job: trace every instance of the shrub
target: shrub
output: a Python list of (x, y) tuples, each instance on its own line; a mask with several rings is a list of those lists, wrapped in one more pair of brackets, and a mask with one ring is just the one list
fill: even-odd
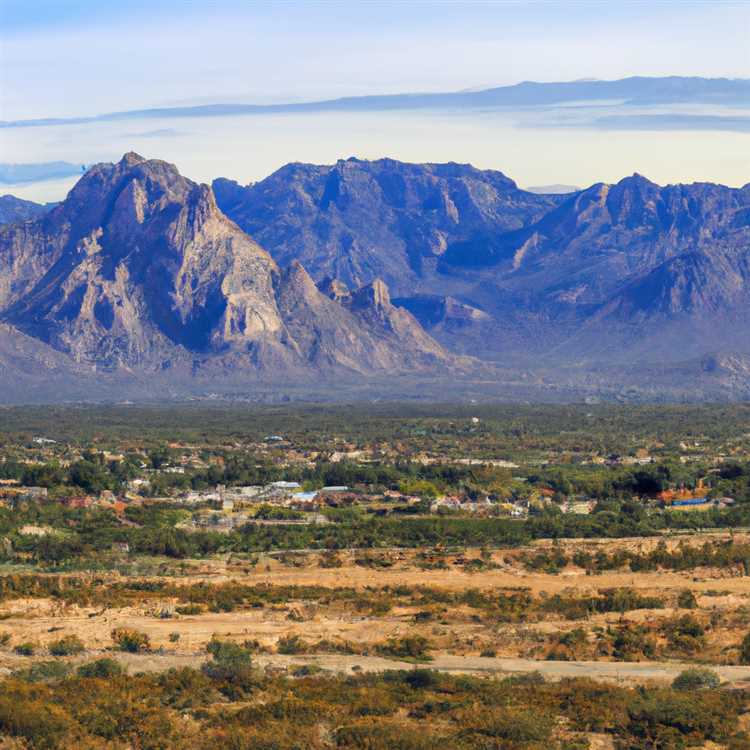
[(326, 551), (321, 555), (318, 563), (320, 568), (339, 568), (343, 566), (343, 561), (335, 551)]
[(692, 745), (708, 739), (721, 741), (736, 727), (736, 716), (727, 698), (707, 691), (699, 696), (663, 690), (658, 690), (645, 693), (637, 698), (628, 706), (629, 720), (628, 730), (638, 744), (633, 746), (657, 748), (675, 748), (684, 746), (685, 740), (689, 738)]
[(634, 660), (643, 656), (652, 658), (655, 654), (655, 644), (653, 638), (650, 637), (648, 629), (640, 625), (626, 625), (618, 627), (615, 633), (612, 643), (614, 657), (625, 661)]
[(177, 643), (180, 639), (180, 633), (178, 632), (173, 632), (169, 634), (169, 641), (172, 643)]
[(576, 628), (567, 632), (561, 633), (556, 637), (559, 644), (572, 648), (586, 643), (586, 632), (581, 628)]
[(322, 667), (314, 664), (305, 664), (292, 669), (292, 675), (297, 678), (306, 677), (317, 675), (325, 671)]
[(207, 645), (207, 650), (212, 656), (212, 661), (203, 665), (202, 669), (203, 673), (216, 683), (219, 690), (230, 699), (235, 700), (241, 699), (253, 688), (255, 680), (253, 671), (251, 654), (246, 648), (230, 641), (221, 641), (213, 638)]
[(541, 746), (549, 740), (554, 723), (552, 717), (541, 712), (499, 708), (479, 712), (466, 716), (466, 728), (459, 733), (465, 737), (475, 739), (477, 747), (523, 747), (533, 742), (533, 747)]
[(189, 668), (172, 668), (158, 676), (158, 684), (162, 691), (162, 702), (179, 710), (183, 710), (203, 706), (216, 701), (218, 697), (210, 679), (205, 673)]
[(439, 747), (448, 747), (449, 745), (437, 742), (420, 728), (407, 727), (400, 724), (389, 724), (377, 719), (375, 723), (371, 720), (365, 723), (348, 724), (340, 727), (335, 731), (335, 739), (336, 747), (346, 750), (361, 750), (365, 748), (369, 750), (435, 750)]
[(740, 663), (746, 665), (750, 665), (750, 632), (744, 638), (740, 646)]
[(60, 747), (72, 724), (71, 720), (62, 708), (34, 700), (20, 700), (18, 696), (0, 696), (0, 734), (23, 738), (28, 741), (28, 746), (37, 750), (55, 750)]
[(696, 598), (692, 591), (687, 589), (679, 593), (677, 603), (678, 607), (686, 609), (694, 609), (698, 607), (698, 603)]
[(78, 636), (74, 635), (69, 635), (50, 643), (48, 647), (50, 653), (54, 656), (66, 656), (79, 654), (85, 650), (85, 646)]
[(123, 674), (123, 667), (115, 659), (104, 657), (82, 665), (78, 668), (77, 673), (79, 677), (88, 678), (95, 678), (110, 679)]
[(28, 642), (24, 642), (15, 646), (14, 650), (16, 654), (26, 656), (33, 656), (36, 648), (34, 644)]
[(424, 660), (429, 659), (428, 651), (430, 644), (428, 640), (422, 636), (406, 636), (399, 639), (390, 639), (386, 644), (382, 644), (377, 647), (378, 654), (386, 656)]
[(684, 670), (673, 680), (672, 687), (677, 690), (685, 690), (689, 691), (710, 688), (715, 688), (719, 686), (721, 680), (718, 674), (713, 670), (706, 668), (695, 667)]
[(70, 671), (70, 666), (64, 662), (56, 661), (43, 661), (21, 670), (17, 670), (13, 672), (13, 677), (34, 683), (38, 682), (57, 681), (63, 679), (69, 675)]
[(419, 690), (427, 689), (435, 687), (439, 681), (439, 677), (438, 673), (432, 670), (424, 669), (415, 669), (406, 673), (402, 680), (409, 685), (412, 689)]
[(112, 639), (119, 650), (132, 653), (144, 652), (150, 650), (150, 640), (148, 635), (137, 630), (124, 628), (116, 628), (111, 633)]
[(201, 614), (204, 610), (203, 605), (197, 604), (190, 604), (182, 606), (177, 606), (175, 610), (178, 614), (183, 615), (196, 615)]
[(667, 636), (669, 645), (673, 649), (690, 654), (695, 653), (703, 648), (705, 644), (705, 631), (703, 627), (694, 616), (686, 614), (676, 620), (666, 622), (662, 628)]
[(277, 643), (277, 650), (279, 654), (291, 655), (307, 653), (307, 645), (297, 634), (281, 637)]
[(3, 632), (1, 633), (0, 634), (0, 646), (4, 646), (8, 644), (10, 641), (12, 637), (11, 633), (7, 632)]

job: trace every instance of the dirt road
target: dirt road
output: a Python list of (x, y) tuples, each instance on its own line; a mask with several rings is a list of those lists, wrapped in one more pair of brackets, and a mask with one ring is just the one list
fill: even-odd
[[(626, 683), (670, 682), (683, 670), (694, 665), (676, 662), (539, 661), (530, 659), (439, 655), (429, 662), (417, 664), (373, 656), (341, 655), (260, 655), (253, 657), (257, 666), (285, 669), (311, 664), (335, 673), (379, 672), (390, 670), (412, 670), (416, 668), (427, 668), (449, 673), (493, 676), (539, 672), (547, 679), (552, 680), (575, 677), (586, 677), (599, 681)], [(117, 659), (131, 672), (158, 672), (173, 668), (188, 667), (197, 668), (206, 661), (206, 654), (168, 653), (133, 654), (105, 651), (97, 651), (69, 660), (73, 664), (107, 656)], [(733, 683), (750, 681), (750, 666), (717, 666), (712, 668), (724, 682)], [(0, 660), (0, 672), (7, 672), (27, 666), (37, 660), (6, 653)]]

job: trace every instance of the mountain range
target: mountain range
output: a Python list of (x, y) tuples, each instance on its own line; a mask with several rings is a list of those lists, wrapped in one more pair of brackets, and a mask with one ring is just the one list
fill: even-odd
[[(584, 80), (561, 82), (526, 82), (471, 91), (354, 96), (315, 101), (268, 104), (253, 104), (234, 102), (187, 106), (156, 107), (66, 118), (54, 117), (0, 121), (0, 127), (9, 128), (76, 124), (130, 120), (239, 116), (287, 113), (348, 112), (372, 112), (402, 110), (432, 110), (483, 111), (497, 109), (548, 107), (570, 103), (597, 105), (603, 102), (622, 107), (626, 113), (619, 122), (611, 116), (599, 124), (603, 127), (640, 127), (644, 122), (634, 114), (635, 108), (689, 104), (735, 107), (746, 107), (750, 99), (750, 79), (736, 79), (674, 76), (660, 77), (634, 76), (616, 80)], [(677, 112), (669, 115), (671, 124), (694, 129), (709, 127), (713, 129), (748, 130), (748, 118), (731, 114), (714, 116), (709, 122), (693, 120), (694, 114)]]
[[(219, 206), (278, 259), (300, 258), (317, 280), (331, 275), (350, 284), (362, 284), (376, 274), (388, 283), (399, 304), (412, 311), (430, 333), (450, 349), (525, 366), (598, 360), (607, 362), (674, 361), (705, 354), (710, 347), (750, 352), (750, 341), (742, 326), (748, 303), (746, 264), (750, 241), (750, 185), (740, 189), (705, 183), (661, 187), (636, 174), (613, 185), (597, 184), (571, 194), (537, 194), (522, 190), (504, 174), (463, 165), (411, 165), (388, 160), (372, 162), (349, 159), (330, 167), (290, 164), (261, 182), (243, 187), (223, 179), (213, 182)], [(734, 320), (730, 328), (719, 323)]]
[[(144, 383), (178, 393), (278, 382), (346, 383), (408, 378), (431, 384), (433, 392), (532, 398), (741, 398), (750, 391), (750, 190), (706, 183), (660, 186), (637, 174), (610, 185), (601, 183), (569, 194), (529, 192), (500, 172), (458, 164), (408, 164), (388, 159), (365, 161), (352, 158), (327, 166), (292, 163), (257, 183), (244, 186), (219, 177), (211, 187), (190, 182), (169, 164), (128, 154), (118, 163), (92, 166), (61, 204), (14, 217), (0, 231), (0, 376), (17, 390), (21, 381), (49, 372), (64, 392), (64, 383)], [(396, 398), (399, 387), (392, 381), (382, 392)]]

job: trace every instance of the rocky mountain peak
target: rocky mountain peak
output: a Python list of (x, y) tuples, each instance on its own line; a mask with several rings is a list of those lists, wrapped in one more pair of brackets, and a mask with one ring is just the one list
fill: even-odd
[(124, 154), (122, 158), (119, 163), (122, 166), (127, 167), (132, 166), (146, 162), (147, 160), (143, 157), (135, 152), (130, 151)]
[(301, 261), (316, 281), (335, 278), (355, 289), (379, 277), (400, 294), (414, 291), (424, 279), (428, 279), (445, 253), (456, 243), (469, 243), (469, 253), (476, 245), (491, 242), (494, 236), (532, 223), (561, 201), (559, 197), (535, 195), (518, 189), (514, 181), (497, 171), (485, 171), (463, 164), (410, 164), (390, 159), (370, 161), (351, 158), (330, 165), (288, 164), (266, 179), (242, 189), (223, 180), (214, 183), (219, 207), (270, 251), (279, 264), (286, 267), (294, 258)]
[(391, 307), (391, 302), (390, 293), (388, 287), (382, 279), (374, 279), (373, 281), (357, 290), (352, 294), (352, 306), (355, 308), (368, 308), (379, 309)]
[(284, 271), (282, 275), (282, 283), (292, 290), (297, 295), (303, 296), (309, 299), (316, 297), (321, 293), (308, 273), (299, 261), (293, 261)]
[[(75, 361), (111, 370), (216, 367), (228, 372), (266, 370), (301, 371), (324, 366), (357, 369), (419, 367), (442, 351), (415, 323), (411, 334), (384, 326), (379, 318), (362, 316), (323, 295), (303, 266), (296, 259), (281, 273), (273, 258), (219, 210), (212, 189), (181, 176), (174, 165), (128, 153), (116, 164), (97, 164), (82, 177), (63, 204), (42, 220), (0, 232), (0, 313), (17, 328), (72, 356)], [(371, 304), (389, 306), (387, 290), (374, 285)], [(359, 354), (356, 362), (338, 348), (355, 348)]]

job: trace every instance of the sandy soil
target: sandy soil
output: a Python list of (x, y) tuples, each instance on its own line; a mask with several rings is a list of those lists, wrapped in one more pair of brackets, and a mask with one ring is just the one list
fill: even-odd
[[(164, 655), (117, 656), (145, 668), (165, 668), (176, 663), (202, 663), (207, 642), (215, 637), (258, 642), (263, 650), (272, 651), (281, 637), (295, 634), (311, 644), (323, 640), (351, 643), (372, 653), (372, 645), (407, 635), (420, 635), (430, 640), (435, 668), (463, 671), (496, 672), (537, 669), (553, 677), (580, 673), (617, 680), (621, 670), (630, 679), (671, 679), (683, 666), (596, 661), (543, 661), (554, 635), (582, 626), (587, 632), (589, 650), (573, 655), (578, 659), (600, 658), (593, 649), (601, 632), (626, 622), (649, 625), (686, 613), (670, 607), (593, 615), (584, 621), (570, 621), (554, 615), (523, 624), (496, 623), (468, 607), (443, 608), (431, 622), (415, 623), (414, 615), (418, 608), (397, 606), (385, 614), (366, 616), (340, 603), (292, 602), (260, 608), (161, 619), (159, 612), (174, 608), (175, 601), (146, 599), (142, 605), (108, 609), (68, 606), (58, 600), (29, 598), (0, 602), (0, 633), (10, 633), (10, 643), (0, 650), (0, 667), (15, 668), (31, 659), (13, 654), (12, 646), (29, 641), (37, 646), (37, 659), (47, 659), (46, 646), (65, 635), (77, 635), (92, 654), (112, 647), (111, 631), (116, 628), (131, 628), (148, 634), (153, 650), (163, 649)], [(394, 565), (389, 568), (367, 568), (354, 564), (354, 555), (342, 553), (343, 568), (321, 568), (318, 553), (299, 558), (297, 568), (276, 556), (262, 556), (257, 563), (235, 558), (188, 562), (189, 575), (173, 579), (177, 584), (204, 581), (214, 584), (231, 581), (247, 584), (306, 585), (363, 590), (388, 586), (422, 586), (453, 591), (526, 588), (536, 595), (560, 593), (593, 594), (604, 588), (632, 587), (643, 594), (674, 600), (678, 591), (692, 589), (700, 607), (691, 613), (706, 623), (712, 622), (706, 653), (696, 655), (724, 665), (736, 661), (736, 646), (750, 626), (750, 578), (725, 570), (695, 570), (683, 572), (609, 573), (591, 576), (573, 566), (556, 575), (527, 571), (515, 559), (520, 550), (495, 550), (492, 559), (497, 568), (471, 573), (456, 563), (456, 555), (445, 555), (448, 569), (420, 569), (412, 551), (377, 551), (369, 554), (388, 556)], [(371, 656), (318, 655), (304, 660), (319, 659), (325, 668), (350, 670), (357, 663), (363, 668), (394, 668), (394, 662)], [(646, 551), (658, 543), (656, 539), (562, 541), (563, 550), (624, 547)], [(726, 680), (750, 679), (750, 668), (720, 667)], [(704, 544), (706, 535), (697, 534), (668, 540), (668, 544)], [(283, 665), (288, 657), (276, 654), (258, 654), (259, 662)], [(479, 550), (465, 551), (464, 558), (479, 558)], [(479, 657), (487, 648), (495, 652), (498, 658)], [(550, 542), (539, 542), (533, 549), (551, 546)], [(177, 643), (169, 639), (172, 633), (180, 634)], [(747, 534), (735, 537), (747, 541)]]
[[(334, 673), (380, 672), (389, 670), (410, 671), (421, 667), (449, 673), (494, 676), (539, 672), (547, 679), (556, 680), (567, 678), (586, 677), (602, 681), (628, 684), (669, 683), (690, 664), (676, 662), (600, 662), (582, 661), (560, 662), (513, 658), (496, 658), (438, 655), (428, 662), (417, 664), (410, 662), (373, 656), (333, 655), (297, 655), (263, 654), (255, 657), (254, 662), (259, 668), (290, 669), (304, 665), (313, 665)], [(176, 651), (159, 654), (129, 654), (105, 651), (93, 651), (78, 657), (65, 660), (73, 665), (104, 656), (115, 658), (131, 673), (164, 671), (168, 669), (185, 667), (198, 668), (206, 661), (206, 654), (185, 653)], [(750, 666), (719, 666), (714, 669), (724, 682), (736, 685), (750, 683)], [(8, 672), (30, 665), (31, 659), (15, 655), (3, 655), (0, 659), (0, 672)]]

